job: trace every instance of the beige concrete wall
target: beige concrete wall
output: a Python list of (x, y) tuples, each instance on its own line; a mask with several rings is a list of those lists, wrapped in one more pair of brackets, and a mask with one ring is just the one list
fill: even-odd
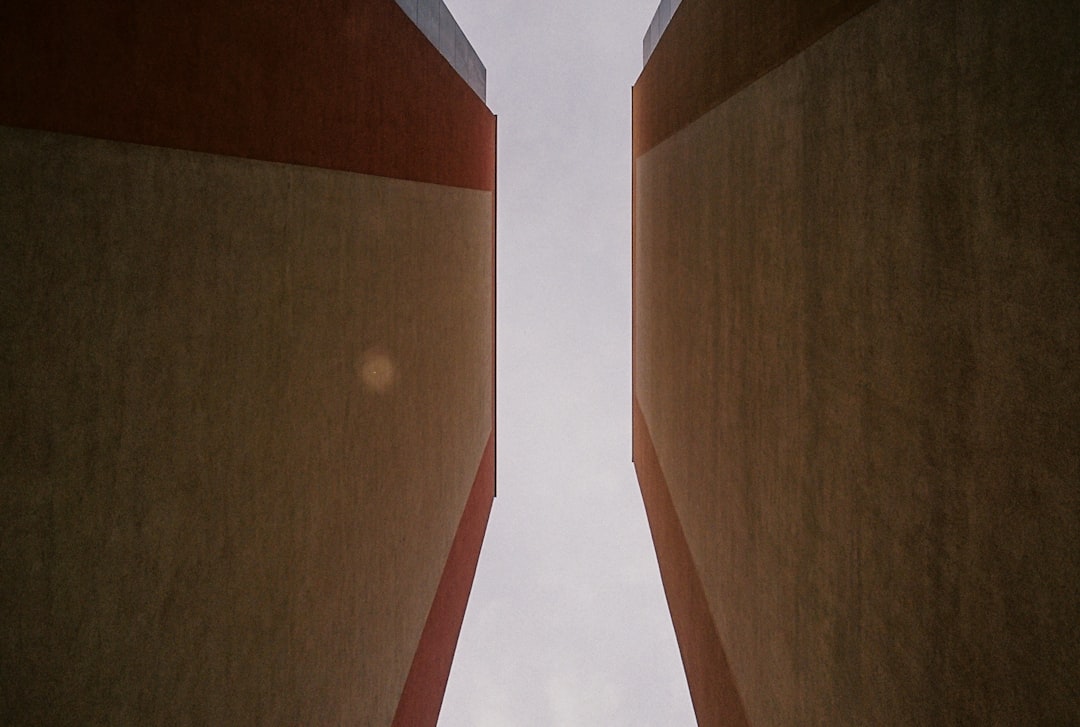
[(491, 193), (301, 167), (3, 128), (0, 133), (0, 338), (3, 361), (0, 465), (2, 662), (1, 713), (6, 724), (389, 724), (491, 427)]
[(1080, 564), (1080, 110), (1077, 5), (1067, 2), (883, 0), (636, 160), (635, 389), (752, 724), (1071, 724), (1080, 718), (1077, 587)]

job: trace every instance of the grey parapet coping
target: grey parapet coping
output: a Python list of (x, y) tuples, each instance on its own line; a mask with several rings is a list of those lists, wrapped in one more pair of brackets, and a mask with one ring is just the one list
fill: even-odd
[(448, 9), (441, 0), (394, 0), (480, 98), (486, 102), (486, 69), (479, 57)]
[(649, 59), (675, 12), (681, 4), (682, 0), (661, 0), (643, 40), (643, 65), (647, 63)]

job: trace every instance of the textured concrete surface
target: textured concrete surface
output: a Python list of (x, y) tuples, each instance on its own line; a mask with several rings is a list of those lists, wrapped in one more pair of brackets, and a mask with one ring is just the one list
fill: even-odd
[[(1073, 724), (1080, 720), (1080, 613), (1080, 243), (1080, 7), (1073, 2), (884, 0), (635, 158), (635, 391), (751, 724)], [(676, 17), (653, 58), (679, 40)]]
[(5, 724), (390, 724), (491, 429), (491, 192), (487, 192), (2, 127), (0, 136), (0, 350), (3, 358), (0, 455), (0, 621), (0, 720)]

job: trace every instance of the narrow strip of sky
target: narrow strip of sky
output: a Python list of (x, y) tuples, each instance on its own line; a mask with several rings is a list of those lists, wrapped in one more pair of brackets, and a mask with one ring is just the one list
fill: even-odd
[(641, 68), (642, 40), (656, 9), (656, 0), (536, 3), (524, 1), (450, 0), (448, 6), (488, 69), (487, 102), (499, 117), (498, 180), (498, 492), (439, 722), (441, 726), (694, 725), (694, 717), (630, 456), (630, 166), (631, 162), (630, 89)]

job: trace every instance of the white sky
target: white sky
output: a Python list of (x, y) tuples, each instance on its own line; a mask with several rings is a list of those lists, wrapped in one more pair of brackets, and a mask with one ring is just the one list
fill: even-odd
[(498, 115), (497, 492), (441, 715), (439, 727), (574, 727), (696, 724), (631, 461), (630, 321), (631, 87), (641, 69), (641, 42), (658, 0), (445, 0), (488, 69), (487, 104)]

